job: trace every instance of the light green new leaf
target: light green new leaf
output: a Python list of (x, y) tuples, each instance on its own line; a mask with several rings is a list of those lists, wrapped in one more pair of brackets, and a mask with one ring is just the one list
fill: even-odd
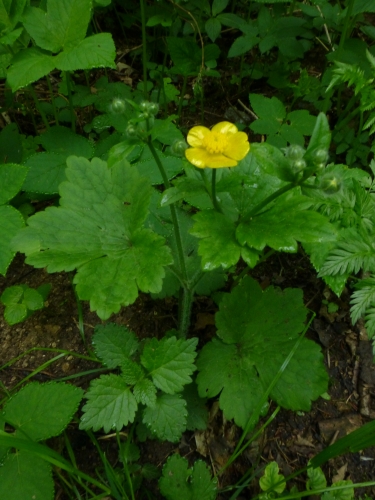
[(10, 200), (19, 192), (26, 177), (28, 171), (27, 167), (20, 165), (11, 163), (8, 163), (0, 165), (0, 177), (1, 181), (0, 186), (0, 205), (7, 203)]
[[(304, 323), (307, 311), (303, 304), (301, 291), (293, 289), (281, 291), (270, 286), (263, 292), (257, 282), (246, 277), (230, 294), (224, 296), (220, 304), (220, 309), (216, 316), (217, 332), (222, 341), (214, 340), (204, 346), (197, 361), (199, 373), (197, 379), (200, 397), (213, 397), (220, 393), (220, 404), (227, 418), (234, 418), (238, 425), (244, 426), (250, 416), (252, 409), (274, 378), (297, 341), (299, 334), (304, 328)], [(295, 410), (309, 410), (312, 401), (326, 390), (328, 378), (322, 362), (322, 355), (318, 346), (311, 341), (303, 339), (294, 355), (272, 391), (270, 397), (283, 407)], [(240, 398), (241, 392), (247, 396)], [(238, 396), (233, 400), (232, 393)]]
[(212, 479), (209, 471), (205, 463), (199, 460), (195, 462), (192, 469), (188, 469), (188, 460), (175, 454), (169, 458), (163, 468), (163, 474), (159, 481), (160, 491), (167, 500), (215, 500), (217, 493), (217, 481)]
[(250, 219), (239, 224), (236, 232), (236, 236), (238, 240), (242, 245), (246, 244), (258, 250), (262, 251), (266, 245), (278, 251), (291, 252), (296, 252), (298, 247), (297, 242), (315, 242), (319, 243), (336, 239), (336, 231), (333, 225), (330, 224), (327, 218), (317, 212), (308, 209), (312, 204), (311, 199), (298, 195), (291, 196), (287, 195), (277, 199), (276, 203), (269, 209), (258, 215), (252, 216)]
[(157, 398), (154, 406), (145, 408), (143, 415), (143, 422), (149, 429), (154, 436), (163, 441), (167, 440), (171, 442), (178, 442), (182, 434), (186, 429), (187, 414), (186, 407), (186, 402), (178, 395), (163, 394)]
[(44, 440), (61, 433), (69, 423), (77, 409), (80, 402), (83, 396), (83, 390), (72, 385), (63, 383), (53, 382), (42, 384), (35, 382), (28, 384), (16, 394), (6, 403), (3, 414), (3, 419), (16, 428), (18, 437), (22, 437), (26, 434), (31, 439), (36, 441), (40, 440)]
[(54, 482), (52, 476), (51, 465), (41, 458), (25, 450), (20, 450), (15, 453), (10, 453), (0, 468), (0, 498), (4, 499), (21, 500), (29, 499), (48, 500), (53, 500), (54, 496)]
[(42, 51), (35, 47), (31, 47), (21, 51), (16, 54), (12, 61), (12, 64), (7, 72), (7, 81), (13, 92), (32, 83), (50, 73), (55, 67), (55, 58), (49, 54)]
[(85, 37), (91, 14), (92, 0), (47, 0), (47, 12), (39, 8), (30, 7), (26, 10), (23, 21), (26, 29), (37, 45), (42, 48), (56, 53), (63, 49), (69, 49), (74, 47)]
[(164, 239), (148, 229), (141, 229), (147, 215), (152, 189), (147, 180), (138, 176), (137, 170), (123, 161), (109, 169), (104, 161), (95, 158), (90, 162), (83, 158), (69, 157), (67, 161), (68, 167), (65, 172), (68, 180), (60, 185), (60, 207), (52, 207), (29, 218), (29, 226), (14, 239), (14, 248), (26, 253), (28, 262), (37, 267), (48, 267), (49, 272), (78, 269), (74, 279), (79, 297), (84, 300), (90, 300), (92, 310), (96, 310), (102, 319), (106, 319), (114, 312), (118, 312), (121, 306), (134, 302), (138, 294), (138, 290), (155, 293), (160, 292), (164, 275), (164, 267), (172, 262), (170, 251), (164, 244)]
[(109, 323), (104, 325), (97, 325), (95, 328), (93, 339), (92, 341), (97, 355), (107, 367), (112, 369), (117, 367), (130, 358), (138, 349), (139, 344), (134, 333), (123, 326)]
[(154, 407), (156, 402), (156, 393), (157, 391), (155, 385), (149, 380), (145, 378), (136, 383), (133, 390), (134, 396), (138, 403), (151, 407)]
[(114, 61), (116, 53), (114, 43), (110, 33), (99, 33), (83, 40), (69, 50), (65, 50), (56, 56), (55, 63), (57, 68), (64, 71), (72, 71), (95, 68), (105, 67), (116, 68)]
[(11, 246), (11, 242), (18, 232), (24, 225), (24, 219), (19, 211), (11, 206), (5, 205), (0, 206), (0, 274), (5, 276), (7, 269), (15, 254), (15, 252)]
[(279, 467), (277, 462), (273, 461), (268, 464), (265, 469), (264, 474), (259, 481), (260, 488), (264, 491), (273, 491), (280, 494), (285, 490), (286, 484), (284, 476), (279, 474)]
[(85, 396), (88, 400), (83, 409), (83, 415), (81, 418), (80, 429), (92, 429), (96, 431), (103, 428), (105, 433), (108, 433), (111, 429), (119, 431), (125, 426), (134, 421), (136, 411), (138, 407), (137, 402), (126, 383), (121, 376), (113, 374), (100, 376), (101, 377), (92, 381), (90, 387)]
[(191, 376), (195, 369), (194, 360), (196, 356), (195, 348), (198, 342), (196, 338), (185, 340), (174, 337), (164, 338), (159, 341), (155, 338), (146, 344), (141, 357), (141, 363), (149, 372), (156, 387), (168, 394), (173, 394), (182, 391), (183, 387), (191, 382)]

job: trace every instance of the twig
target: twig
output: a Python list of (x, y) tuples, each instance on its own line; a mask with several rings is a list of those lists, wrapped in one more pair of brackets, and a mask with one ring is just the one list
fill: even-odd
[(258, 120), (258, 116), (251, 110), (239, 99), (238, 98), (238, 102), (245, 110), (247, 112), (256, 120)]

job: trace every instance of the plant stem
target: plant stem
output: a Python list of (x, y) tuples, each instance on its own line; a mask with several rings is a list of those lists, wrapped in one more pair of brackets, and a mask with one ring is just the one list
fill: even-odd
[(29, 85), (29, 87), (30, 93), (34, 101), (36, 108), (39, 113), (41, 117), (43, 122), (47, 129), (51, 128), (50, 127), (49, 123), (45, 114), (41, 107), (33, 86), (31, 85)]
[(143, 76), (143, 84), (144, 88), (143, 90), (144, 96), (145, 101), (148, 99), (147, 82), (147, 51), (146, 28), (146, 24), (145, 5), (144, 0), (140, 0), (141, 19), (142, 29), (142, 54)]
[(188, 331), (190, 323), (191, 310), (192, 306), (194, 291), (186, 286), (180, 289), (179, 308), (179, 338), (186, 338)]
[(278, 197), (295, 187), (295, 184), (291, 183), (290, 183), (276, 191), (261, 202), (246, 214), (246, 218), (253, 216), (260, 212), (260, 210), (270, 203)]
[(348, 7), (344, 22), (344, 26), (341, 34), (340, 39), (338, 50), (338, 52), (340, 55), (342, 50), (346, 39), (348, 30), (355, 1), (356, 0), (349, 0)]
[[(191, 308), (191, 304), (193, 297), (193, 292), (190, 288), (188, 282), (188, 277), (181, 235), (181, 231), (176, 210), (175, 205), (171, 203), (170, 208), (173, 226), (179, 264), (179, 268), (184, 284), (183, 288), (184, 294), (181, 304), (182, 304), (182, 309), (180, 313), (179, 329), (181, 337), (186, 337), (187, 332), (189, 325), (189, 321)], [(154, 147), (150, 138), (149, 137), (147, 144), (158, 167), (166, 189), (170, 188), (170, 183), (163, 165)]]
[(76, 130), (76, 117), (73, 103), (72, 98), (70, 75), (69, 71), (64, 71), (64, 73), (66, 81), (68, 93), (68, 97), (70, 110), (72, 124), (71, 122), (71, 125), (72, 130), (75, 134)]
[(56, 105), (55, 103), (53, 91), (51, 83), (49, 77), (49, 75), (46, 75), (47, 86), (48, 86), (51, 98), (51, 101), (54, 113), (56, 125), (59, 125), (59, 123)]
[(187, 80), (187, 76), (184, 76), (183, 79), (183, 83), (179, 101), (178, 110), (177, 115), (178, 113), (178, 118), (180, 125), (181, 123), (181, 118), (183, 99), (186, 92)]
[(212, 177), (211, 192), (212, 200), (215, 210), (220, 213), (224, 213), (223, 212), (219, 204), (218, 200), (216, 196), (216, 169), (212, 169)]

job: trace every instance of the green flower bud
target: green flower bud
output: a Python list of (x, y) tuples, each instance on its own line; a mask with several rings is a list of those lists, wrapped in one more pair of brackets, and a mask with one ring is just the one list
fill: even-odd
[(120, 114), (124, 113), (125, 109), (126, 109), (126, 105), (125, 101), (121, 98), (117, 97), (115, 97), (112, 101), (110, 105), (110, 112), (114, 113), (115, 114)]
[(185, 153), (185, 151), (188, 147), (187, 143), (183, 140), (175, 140), (171, 146), (170, 151), (174, 156), (183, 157)]
[(159, 111), (159, 106), (157, 103), (153, 102), (144, 101), (140, 103), (139, 107), (142, 112), (146, 115), (146, 114), (149, 116), (156, 116)]
[(319, 149), (315, 151), (314, 152), (312, 156), (312, 161), (317, 165), (324, 164), (324, 166), (327, 162), (329, 154), (327, 150), (325, 149)]
[(305, 149), (298, 145), (292, 145), (287, 148), (285, 148), (285, 153), (287, 158), (293, 161), (301, 160), (305, 153)]
[(341, 188), (341, 180), (336, 177), (326, 177), (321, 180), (320, 187), (323, 192), (329, 195), (337, 193)]
[(133, 124), (129, 124), (126, 129), (125, 132), (127, 138), (132, 139), (136, 138), (138, 137), (138, 133), (136, 128)]
[(305, 160), (301, 158), (302, 159), (297, 159), (297, 160), (293, 162), (292, 167), (294, 172), (299, 172), (305, 169), (306, 168), (306, 164)]

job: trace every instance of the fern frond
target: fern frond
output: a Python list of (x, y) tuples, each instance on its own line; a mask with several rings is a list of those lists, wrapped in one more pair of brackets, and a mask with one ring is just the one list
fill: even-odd
[[(375, 251), (372, 245), (362, 240), (357, 240), (353, 240), (348, 242), (339, 242), (339, 246), (331, 252), (320, 270), (319, 276), (353, 273), (358, 273), (360, 269), (367, 271), (375, 271)], [(360, 238), (359, 233), (356, 238)]]
[(372, 114), (366, 121), (362, 129), (363, 131), (371, 127), (375, 122), (375, 114)]
[(375, 306), (373, 306), (366, 312), (365, 321), (365, 325), (369, 339), (373, 338), (373, 337), (375, 333)]
[(351, 309), (350, 313), (353, 324), (357, 322), (358, 320), (365, 312), (371, 305), (375, 305), (375, 276), (370, 276), (372, 277), (359, 281), (356, 286), (356, 290), (353, 294), (350, 302), (351, 304)]

